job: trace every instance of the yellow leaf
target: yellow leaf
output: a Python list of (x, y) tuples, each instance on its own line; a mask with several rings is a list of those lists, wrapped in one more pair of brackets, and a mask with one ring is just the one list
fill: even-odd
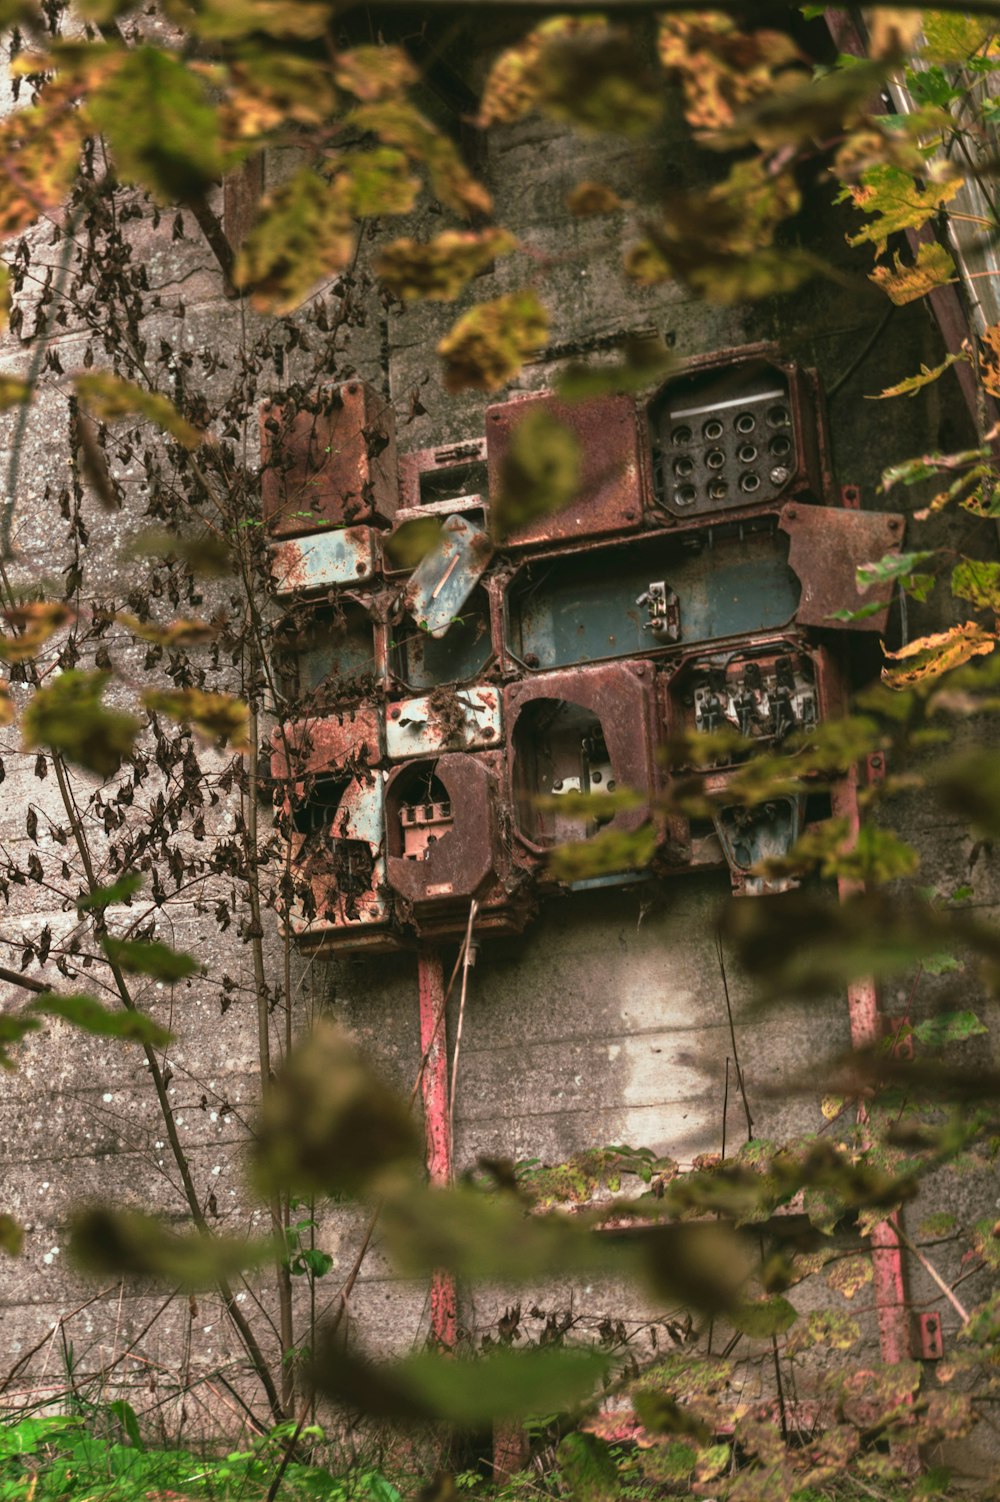
[(867, 19), (869, 38), (869, 53), (872, 58), (884, 58), (899, 61), (912, 51), (922, 30), (923, 16), (919, 9), (876, 6), (870, 12)]
[(244, 752), (249, 750), (249, 710), (244, 702), (234, 696), (191, 689), (164, 691), (149, 690), (141, 697), (146, 708), (156, 713), (162, 713), (179, 723), (190, 722), (202, 740), (207, 742), (228, 741), (233, 750)]
[(576, 185), (566, 196), (566, 205), (570, 212), (577, 217), (582, 217), (615, 212), (623, 207), (622, 199), (606, 184), (590, 181), (585, 181)]
[(870, 275), (870, 279), (897, 305), (904, 305), (923, 297), (936, 288), (957, 280), (956, 269), (952, 258), (945, 247), (936, 242), (923, 242), (919, 247), (917, 258), (912, 266), (902, 266), (897, 252), (892, 266), (878, 266)]
[(49, 85), (37, 105), (14, 111), (0, 122), (0, 160), (4, 164), (0, 176), (0, 238), (7, 238), (20, 233), (36, 221), (40, 215), (60, 203), (68, 191), (78, 163), (80, 150), (86, 130), (83, 115), (75, 106), (74, 90)]
[(420, 243), (411, 239), (400, 239), (384, 247), (375, 260), (375, 272), (390, 292), (404, 301), (423, 299), (441, 301), (452, 301), (475, 276), (489, 268), (497, 256), (513, 251), (518, 243), (506, 230), (491, 228), (478, 232), (445, 231), (430, 242)]
[(995, 324), (985, 329), (981, 336), (980, 355), (980, 374), (985, 390), (992, 395), (1000, 398), (1000, 324)]
[(902, 395), (913, 396), (918, 391), (937, 380), (955, 363), (968, 358), (964, 353), (948, 354), (939, 366), (931, 367), (922, 364), (920, 372), (916, 375), (904, 379), (895, 385), (875, 395), (869, 396), (868, 399), (879, 400)]
[(988, 655), (994, 651), (998, 638), (974, 622), (969, 621), (943, 632), (931, 634), (917, 639), (896, 652), (884, 652), (885, 657), (891, 662), (906, 663), (902, 668), (883, 668), (882, 679), (890, 688), (903, 689), (924, 681), (935, 679), (945, 672), (979, 656)]
[(16, 377), (0, 374), (0, 411), (6, 410), (13, 406), (32, 400), (33, 390), (30, 384)]
[(339, 87), (365, 102), (373, 102), (401, 93), (409, 86), (417, 82), (419, 76), (404, 51), (400, 47), (371, 45), (356, 47), (338, 54), (334, 66), (334, 78)]
[(217, 639), (222, 628), (219, 623), (206, 621), (195, 618), (180, 618), (162, 627), (149, 623), (142, 623), (129, 613), (121, 612), (114, 618), (134, 635), (144, 640), (171, 648), (184, 648), (208, 644)]
[(258, 217), (241, 248), (234, 272), (236, 286), (251, 289), (253, 306), (264, 312), (280, 316), (297, 308), (321, 280), (331, 277), (348, 265), (354, 252), (355, 230), (343, 181), (331, 183), (307, 165), (262, 200)]
[(486, 188), (475, 179), (462, 161), (453, 142), (441, 133), (405, 99), (389, 99), (361, 105), (347, 117), (345, 124), (376, 134), (384, 144), (400, 148), (409, 158), (425, 167), (432, 190), (443, 204), (464, 217), (477, 213), (488, 214), (492, 208), (492, 199)]
[(82, 406), (99, 420), (111, 422), (127, 417), (137, 415), (154, 423), (188, 449), (194, 449), (203, 442), (204, 434), (185, 419), (167, 397), (124, 380), (107, 371), (80, 372), (73, 378), (77, 396)]
[(16, 712), (14, 701), (11, 695), (9, 686), (5, 681), (0, 681), (0, 727), (5, 727), (14, 723)]
[(494, 391), (513, 378), (528, 356), (542, 347), (549, 331), (547, 312), (531, 290), (522, 290), (475, 307), (458, 320), (436, 349), (445, 361), (444, 384), (451, 393), (468, 389)]
[(15, 634), (10, 637), (0, 637), (0, 660), (8, 662), (22, 662), (33, 656), (55, 632), (75, 618), (75, 612), (63, 602), (42, 601), (15, 607), (3, 611), (3, 617)]
[(713, 131), (732, 127), (739, 112), (754, 100), (768, 96), (791, 80), (801, 80), (804, 58), (790, 36), (770, 29), (743, 33), (732, 19), (705, 12), (692, 15), (671, 15), (660, 18), (658, 43), (661, 65), (680, 76), (685, 100), (685, 114), (690, 124), (699, 129)]
[(476, 123), (483, 129), (498, 124), (510, 124), (528, 114), (538, 103), (542, 92), (543, 80), (539, 65), (546, 48), (551, 42), (576, 36), (588, 30), (600, 29), (603, 24), (600, 18), (555, 16), (531, 31), (521, 42), (503, 52), (492, 68), (485, 86)]
[(848, 236), (848, 245), (856, 246), (869, 241), (880, 255), (885, 252), (889, 236), (904, 230), (920, 228), (957, 195), (964, 183), (964, 175), (948, 164), (939, 179), (920, 187), (911, 175), (892, 164), (881, 164), (863, 173), (858, 183), (849, 187), (843, 196), (852, 198), (856, 206), (866, 213), (877, 217), (854, 236)]

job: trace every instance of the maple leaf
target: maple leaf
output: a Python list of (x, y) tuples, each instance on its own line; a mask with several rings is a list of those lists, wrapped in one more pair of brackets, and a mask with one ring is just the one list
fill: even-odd
[(490, 391), (498, 389), (515, 375), (527, 357), (543, 346), (548, 332), (548, 316), (533, 291), (521, 290), (474, 308), (458, 320), (436, 349), (445, 361), (444, 382), (447, 390), (454, 392), (466, 389)]
[(955, 264), (945, 247), (936, 242), (923, 242), (919, 247), (916, 261), (910, 266), (902, 266), (898, 251), (891, 266), (878, 266), (870, 275), (870, 279), (897, 305), (904, 305), (923, 297), (936, 288), (957, 280)]
[(943, 169), (943, 177), (920, 188), (912, 176), (891, 164), (880, 164), (863, 173), (858, 183), (847, 188), (838, 201), (851, 197), (857, 207), (875, 218), (855, 235), (847, 237), (848, 245), (856, 246), (869, 241), (880, 255), (885, 252), (889, 236), (905, 230), (922, 228), (935, 214), (956, 196), (964, 183), (964, 176), (949, 165)]
[(930, 634), (916, 639), (897, 651), (883, 653), (889, 662), (906, 664), (901, 667), (883, 668), (882, 679), (890, 688), (901, 689), (935, 678), (975, 657), (992, 653), (997, 644), (998, 637), (971, 620), (942, 632)]
[(355, 228), (343, 184), (332, 183), (307, 165), (262, 199), (258, 217), (241, 248), (232, 277), (237, 287), (250, 289), (254, 307), (279, 316), (297, 308), (319, 282), (346, 268), (354, 254)]
[(430, 242), (420, 243), (411, 239), (400, 239), (384, 247), (375, 260), (376, 273), (389, 291), (404, 301), (421, 299), (450, 301), (457, 297), (472, 278), (489, 268), (497, 256), (512, 252), (517, 246), (516, 238), (503, 229), (490, 228), (479, 232), (445, 231)]

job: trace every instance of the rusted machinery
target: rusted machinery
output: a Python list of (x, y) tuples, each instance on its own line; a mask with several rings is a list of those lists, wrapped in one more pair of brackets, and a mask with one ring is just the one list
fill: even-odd
[[(723, 801), (730, 768), (720, 759), (708, 774), (718, 807), (705, 824), (661, 815), (665, 746), (682, 733), (709, 733), (727, 727), (772, 746), (843, 708), (846, 631), (884, 631), (889, 597), (865, 621), (838, 622), (832, 613), (858, 604), (855, 569), (900, 547), (903, 518), (845, 505), (832, 480), (819, 381), (765, 347), (694, 362), (646, 403), (619, 395), (571, 403), (544, 392), (488, 407), (483, 437), (397, 457), (391, 407), (358, 380), (318, 392), (300, 409), (264, 408), (264, 497), (274, 591), (283, 611), (278, 668), (290, 712), (275, 733), (272, 771), (292, 822), (297, 892), (291, 923), (303, 946), (322, 953), (394, 948), (463, 934), (473, 898), (480, 935), (522, 929), (540, 893), (557, 890), (548, 856), (557, 843), (650, 825), (657, 851), (651, 867), (589, 878), (575, 885), (631, 882), (712, 865), (729, 867), (737, 891), (768, 889), (753, 869), (762, 856), (784, 851), (823, 809), (803, 799), (776, 799), (750, 814)], [(497, 544), (489, 510), (516, 426), (540, 407), (575, 432), (581, 451), (580, 489), (569, 506), (532, 520)], [(560, 812), (560, 794), (591, 793), (588, 815)], [(414, 565), (405, 550), (415, 527), (433, 540)], [(627, 808), (598, 800), (622, 787), (640, 795)]]

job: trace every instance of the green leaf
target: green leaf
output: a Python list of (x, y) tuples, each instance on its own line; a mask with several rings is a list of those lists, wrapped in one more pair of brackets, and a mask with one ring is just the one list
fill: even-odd
[(86, 672), (72, 668), (64, 672), (46, 687), (37, 690), (25, 709), (22, 722), (24, 744), (27, 749), (49, 746), (65, 755), (69, 760), (103, 777), (117, 772), (123, 758), (131, 753), (140, 724), (132, 715), (106, 709), (100, 701), (111, 674), (104, 672)]
[(487, 270), (498, 256), (509, 253), (517, 247), (516, 239), (505, 230), (492, 228), (479, 231), (446, 231), (429, 242), (421, 243), (411, 239), (401, 239), (390, 243), (381, 250), (375, 260), (375, 270), (386, 289), (404, 302), (416, 300), (450, 301), (455, 299), (475, 276)]
[(80, 372), (73, 378), (78, 400), (92, 415), (103, 421), (113, 422), (135, 414), (152, 422), (176, 439), (187, 449), (198, 448), (205, 435), (185, 419), (167, 397), (120, 378), (109, 371)]
[(670, 372), (675, 362), (671, 352), (659, 337), (636, 337), (627, 337), (624, 343), (624, 360), (612, 364), (572, 363), (561, 370), (556, 383), (559, 395), (565, 400), (580, 400), (610, 394), (640, 391), (661, 380)]
[(870, 275), (870, 280), (884, 292), (894, 304), (901, 306), (920, 299), (939, 287), (951, 284), (957, 280), (957, 271), (953, 260), (946, 248), (935, 241), (920, 244), (915, 262), (910, 266), (902, 266), (898, 251), (891, 266), (878, 266)]
[(13, 1216), (3, 1211), (0, 1215), (0, 1250), (13, 1257), (19, 1256), (23, 1248), (24, 1233), (22, 1227)]
[(39, 1029), (41, 1025), (36, 1019), (27, 1016), (7, 1013), (0, 1015), (0, 1067), (7, 1070), (16, 1069), (16, 1063), (10, 1052), (11, 1047), (21, 1042), (26, 1035)]
[(876, 584), (888, 582), (904, 578), (920, 565), (936, 557), (935, 551), (918, 551), (909, 553), (888, 553), (879, 561), (858, 566), (856, 570), (856, 582), (859, 591), (864, 591)]
[(409, 173), (407, 156), (396, 148), (384, 146), (370, 150), (345, 153), (340, 159), (341, 170), (337, 181), (342, 187), (346, 205), (353, 216), (359, 219), (411, 213), (420, 190), (420, 181)]
[(493, 502), (492, 519), (498, 536), (502, 538), (534, 518), (563, 509), (575, 499), (580, 488), (582, 459), (580, 444), (573, 430), (540, 406), (532, 406), (513, 428), (500, 471), (498, 492)]
[(134, 1451), (141, 1452), (145, 1450), (140, 1431), (137, 1416), (131, 1405), (123, 1399), (112, 1400), (108, 1405), (108, 1412), (114, 1416), (120, 1423), (127, 1437), (129, 1444)]
[(881, 163), (862, 173), (859, 182), (845, 189), (841, 199), (851, 198), (857, 207), (875, 218), (848, 241), (849, 245), (856, 246), (866, 242), (872, 243), (880, 254), (885, 251), (889, 236), (910, 229), (919, 229), (958, 194), (964, 183), (964, 175), (948, 163), (939, 179), (920, 187), (910, 174), (889, 163)]
[(560, 1441), (556, 1455), (560, 1478), (573, 1502), (607, 1502), (619, 1495), (621, 1488), (617, 1464), (608, 1444), (591, 1434), (578, 1432), (567, 1435)]
[(105, 1277), (151, 1278), (171, 1286), (194, 1290), (213, 1286), (222, 1278), (229, 1278), (262, 1265), (274, 1256), (273, 1244), (197, 1233), (176, 1234), (157, 1218), (134, 1212), (118, 1212), (102, 1207), (78, 1213), (71, 1223), (70, 1252), (75, 1262), (86, 1271)]
[(250, 290), (252, 304), (262, 312), (280, 316), (297, 309), (317, 284), (345, 269), (353, 257), (356, 235), (351, 209), (349, 177), (332, 182), (309, 166), (302, 166), (292, 177), (262, 198), (257, 220), (240, 249), (233, 275), (236, 286)]
[(491, 1422), (557, 1412), (589, 1396), (609, 1369), (609, 1357), (592, 1349), (496, 1349), (479, 1359), (463, 1359), (424, 1351), (393, 1364), (377, 1365), (343, 1349), (341, 1344), (328, 1340), (319, 1349), (312, 1373), (320, 1392), (373, 1418), (452, 1423), (461, 1427), (482, 1426)]
[(334, 1193), (355, 1195), (367, 1191), (379, 1175), (389, 1169), (414, 1166), (422, 1160), (421, 1139), (405, 1103), (373, 1073), (345, 1032), (330, 1023), (318, 1026), (291, 1050), (265, 1098), (257, 1133), (255, 1177), (262, 1188), (310, 1194)]
[(142, 1013), (131, 1011), (110, 1011), (94, 998), (85, 994), (62, 995), (53, 993), (44, 995), (31, 1003), (27, 1010), (64, 1020), (90, 1034), (111, 1037), (155, 1047), (164, 1047), (172, 1038), (170, 1032)]
[(92, 892), (80, 895), (77, 900), (77, 908), (79, 912), (92, 911), (104, 911), (108, 906), (121, 903), (127, 904), (129, 900), (143, 885), (144, 877), (137, 873), (127, 873), (110, 885), (95, 888)]
[(728, 1318), (735, 1328), (751, 1338), (760, 1339), (783, 1333), (798, 1319), (798, 1312), (788, 1300), (780, 1295), (768, 1299), (745, 1304), (729, 1313)]
[(549, 872), (559, 881), (570, 883), (605, 875), (644, 869), (653, 859), (657, 843), (656, 831), (652, 825), (645, 825), (636, 831), (622, 832), (615, 830), (604, 830), (585, 840), (564, 844), (553, 850), (549, 858)]
[(972, 1010), (941, 1013), (912, 1027), (912, 1037), (922, 1045), (933, 1048), (940, 1048), (950, 1043), (964, 1041), (971, 1037), (987, 1035), (989, 1031)]
[(161, 942), (153, 942), (120, 940), (107, 936), (102, 941), (102, 947), (110, 960), (128, 973), (141, 973), (171, 983), (184, 979), (197, 972), (200, 966), (192, 956), (176, 951)]
[(436, 347), (444, 362), (444, 385), (452, 394), (467, 389), (495, 391), (516, 376), (527, 358), (542, 347), (548, 334), (548, 315), (532, 290), (521, 290), (476, 306), (458, 320)]
[(178, 723), (193, 725), (200, 738), (210, 744), (218, 742), (228, 743), (232, 750), (242, 752), (248, 751), (249, 710), (247, 704), (236, 696), (189, 688), (166, 691), (151, 690), (144, 692), (142, 697), (145, 707), (155, 713), (162, 713)]
[(209, 101), (205, 83), (178, 56), (155, 46), (130, 47), (107, 81), (98, 88), (89, 101), (90, 113), (110, 144), (117, 176), (146, 188), (165, 203), (188, 202), (200, 198), (221, 175), (224, 164), (217, 111)]
[(951, 588), (954, 595), (969, 601), (977, 608), (1000, 612), (1000, 564), (992, 562), (964, 558), (953, 570), (951, 578)]
[[(968, 359), (963, 353), (949, 353), (938, 366), (932, 367), (922, 364), (920, 372), (916, 375), (905, 379), (877, 394), (866, 396), (870, 400), (880, 400), (902, 395), (912, 396), (937, 380), (956, 362)], [(907, 484), (912, 484), (921, 479), (933, 476), (937, 472), (932, 468), (926, 468), (923, 473), (918, 472), (918, 467), (928, 461), (916, 460), (886, 471), (882, 478), (882, 485), (885, 491), (900, 480)]]

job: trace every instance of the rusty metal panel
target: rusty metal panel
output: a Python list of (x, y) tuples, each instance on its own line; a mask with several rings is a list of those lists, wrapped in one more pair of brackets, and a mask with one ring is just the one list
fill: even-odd
[(377, 533), (369, 527), (352, 527), (320, 532), (274, 544), (269, 547), (269, 565), (275, 593), (278, 597), (321, 591), (333, 586), (366, 583), (374, 577), (377, 567)]
[(349, 779), (329, 825), (310, 836), (293, 835), (293, 855), (298, 879), (307, 881), (311, 890), (315, 912), (307, 915), (301, 898), (296, 901), (290, 914), (290, 927), (300, 937), (316, 936), (337, 929), (386, 924), (392, 913), (386, 890), (386, 872), (383, 848), (385, 823), (383, 774), (376, 772)]
[(400, 509), (424, 510), (448, 505), (454, 502), (484, 499), (488, 492), (486, 439), (474, 439), (466, 442), (401, 454), (399, 459)]
[[(856, 586), (856, 568), (879, 560), (887, 554), (900, 552), (905, 520), (900, 514), (867, 512), (794, 504), (783, 506), (778, 526), (789, 535), (789, 565), (801, 583), (801, 594), (796, 616), (799, 625), (884, 632), (893, 585), (875, 586), (861, 594)], [(883, 609), (861, 621), (843, 622), (832, 619), (834, 612), (882, 601)]]
[(597, 536), (639, 528), (643, 509), (643, 473), (636, 406), (632, 398), (617, 395), (568, 404), (546, 393), (493, 406), (486, 413), (489, 486), (491, 497), (498, 493), (505, 456), (515, 427), (530, 412), (542, 410), (572, 430), (581, 448), (581, 485), (576, 499), (559, 511), (532, 521), (511, 534), (505, 545), (510, 548)]
[(386, 788), (386, 835), (388, 884), (413, 908), (472, 899), (491, 881), (499, 855), (495, 803), (498, 786), (488, 761), (482, 757), (453, 752), (434, 759), (413, 761), (389, 773)]
[(389, 759), (432, 755), (448, 750), (468, 750), (492, 748), (501, 742), (500, 690), (492, 685), (479, 685), (459, 689), (446, 684), (428, 695), (411, 698), (388, 708), (386, 724), (386, 746)]
[(290, 777), (299, 778), (335, 773), (349, 766), (376, 765), (381, 760), (379, 718), (376, 710), (368, 705), (356, 709), (290, 723), (272, 733), (271, 775), (275, 780), (284, 781)]
[(436, 639), (444, 637), (458, 618), (466, 601), (492, 558), (493, 546), (491, 538), (468, 517), (453, 514), (443, 523), (439, 542), (420, 562), (403, 592), (404, 607), (420, 628)]
[(540, 854), (562, 840), (584, 837), (588, 831), (564, 826), (555, 811), (539, 807), (538, 799), (568, 791), (598, 792), (629, 788), (641, 795), (638, 806), (618, 810), (603, 826), (621, 832), (637, 830), (647, 819), (657, 776), (652, 739), (653, 697), (653, 668), (648, 662), (630, 662), (543, 675), (511, 685), (504, 691), (508, 762), (516, 835), (529, 850)]
[(359, 381), (320, 388), (296, 406), (264, 404), (261, 410), (262, 498), (264, 519), (273, 535), (287, 536), (367, 522), (390, 524), (399, 504), (394, 409), (372, 388)]

